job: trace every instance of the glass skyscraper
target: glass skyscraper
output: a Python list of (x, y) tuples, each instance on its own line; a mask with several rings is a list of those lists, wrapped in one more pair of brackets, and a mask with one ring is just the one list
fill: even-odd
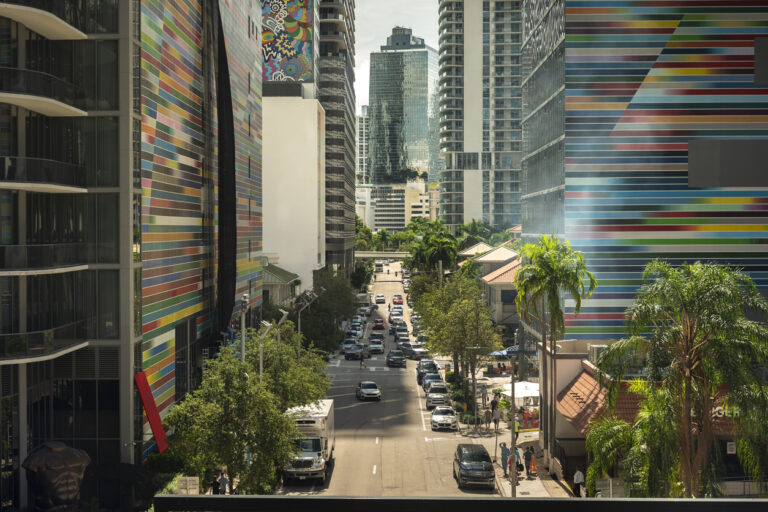
[(434, 118), (433, 99), (437, 82), (437, 52), (425, 44), (423, 39), (412, 36), (411, 28), (395, 27), (380, 51), (371, 53), (368, 114), (369, 118), (369, 171), (373, 184), (394, 183), (405, 183), (408, 179), (429, 171), (431, 158), (436, 154), (435, 138), (430, 136), (430, 121)]
[(521, 136), (520, 125), (520, 1), (441, 0), (439, 6), (440, 41), (439, 68), (439, 139), (445, 162), (440, 181), (440, 216), (450, 228), (476, 219), (485, 221), (495, 227), (511, 227), (520, 223), (519, 193)]

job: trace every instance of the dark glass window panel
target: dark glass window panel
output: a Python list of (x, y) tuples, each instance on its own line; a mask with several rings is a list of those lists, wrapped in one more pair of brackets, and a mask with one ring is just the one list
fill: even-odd
[(98, 154), (98, 179), (97, 181), (99, 186), (118, 186), (118, 162), (119, 158), (118, 135), (118, 122), (117, 118), (109, 117), (103, 117), (98, 119), (98, 146), (90, 149), (94, 152)]
[[(119, 381), (115, 380), (102, 380), (98, 382), (98, 407), (99, 437), (103, 439), (106, 438), (119, 438), (119, 405), (120, 401), (119, 390)], [(118, 451), (118, 462), (119, 460), (119, 449)]]
[(117, 338), (119, 331), (119, 292), (118, 272), (111, 270), (99, 271), (99, 336), (102, 338)]
[(107, 41), (99, 41), (97, 45), (96, 55), (97, 81), (98, 101), (95, 108), (102, 110), (118, 110), (118, 41), (112, 40)]
[(98, 201), (98, 258), (99, 262), (118, 262), (118, 217), (119, 219), (118, 207), (119, 201), (117, 195), (111, 194), (104, 194), (99, 196)]
[[(97, 385), (96, 381), (84, 380), (77, 380), (74, 385), (75, 400), (74, 433), (74, 438), (95, 438), (97, 435), (98, 416), (97, 411)], [(89, 455), (97, 461), (96, 453), (90, 454)]]
[(73, 383), (71, 380), (55, 380), (53, 387), (53, 437), (59, 439), (71, 439), (74, 435), (74, 414)]

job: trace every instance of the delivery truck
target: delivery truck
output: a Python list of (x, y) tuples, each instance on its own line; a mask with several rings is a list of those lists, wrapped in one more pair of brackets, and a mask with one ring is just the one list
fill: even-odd
[(286, 412), (294, 418), (301, 436), (296, 442), (298, 452), (295, 458), (284, 470), (285, 479), (296, 479), (300, 480), (317, 479), (324, 484), (328, 475), (329, 468), (333, 461), (333, 455), (335, 444), (334, 413), (334, 400), (326, 399), (310, 405), (294, 407)]

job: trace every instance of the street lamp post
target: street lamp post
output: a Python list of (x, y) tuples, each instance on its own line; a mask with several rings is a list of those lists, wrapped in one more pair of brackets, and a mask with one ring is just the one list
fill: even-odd
[(263, 368), (263, 341), (268, 333), (272, 329), (272, 324), (263, 320), (260, 325), (265, 328), (259, 339), (259, 379), (260, 383), (262, 382)]
[(515, 402), (515, 384), (516, 380), (515, 373), (515, 362), (512, 363), (511, 378), (511, 400), (513, 415), (512, 413), (511, 446), (511, 456), (515, 457), (513, 470), (511, 472), (512, 477), (511, 490), (511, 497), (516, 497), (517, 475), (517, 460), (516, 455), (517, 449), (516, 445), (517, 423), (517, 410)]
[(278, 345), (280, 344), (281, 340), (281, 333), (280, 328), (282, 324), (285, 320), (288, 314), (288, 312), (284, 310), (280, 309), (279, 310), (282, 314), (282, 318), (278, 321), (277, 326), (277, 341)]
[(298, 311), (298, 319), (297, 326), (298, 334), (301, 335), (301, 312), (305, 309), (309, 307), (314, 301), (318, 299), (320, 295), (327, 290), (323, 287), (320, 288), (320, 293), (318, 294), (311, 290), (306, 293), (311, 297), (309, 301), (304, 304)]
[(241, 296), (241, 342), (240, 351), (241, 361), (245, 363), (245, 356), (246, 334), (246, 314), (248, 309), (248, 305), (249, 295), (246, 293)]

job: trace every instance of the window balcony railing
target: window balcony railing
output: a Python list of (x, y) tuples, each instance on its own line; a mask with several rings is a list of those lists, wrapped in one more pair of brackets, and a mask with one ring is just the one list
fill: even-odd
[(55, 328), (31, 332), (0, 335), (0, 359), (13, 359), (45, 356), (54, 352), (76, 345), (85, 341), (87, 336), (87, 321), (79, 321)]
[[(62, 79), (47, 73), (27, 69), (0, 67), (0, 95), (3, 102), (9, 103), (36, 111), (45, 115), (62, 116), (83, 115), (87, 114), (81, 110), (84, 106), (84, 94), (83, 89)], [(35, 97), (51, 99), (59, 105), (52, 105), (48, 102), (36, 100)]]
[(39, 244), (29, 245), (0, 245), (0, 270), (20, 270), (54, 268), (65, 266), (82, 265), (98, 262), (98, 244), (83, 242), (81, 243)]
[(87, 187), (85, 167), (74, 164), (47, 159), (11, 156), (0, 157), (0, 181), (6, 182), (29, 183), (41, 185), (55, 185), (73, 187)]

